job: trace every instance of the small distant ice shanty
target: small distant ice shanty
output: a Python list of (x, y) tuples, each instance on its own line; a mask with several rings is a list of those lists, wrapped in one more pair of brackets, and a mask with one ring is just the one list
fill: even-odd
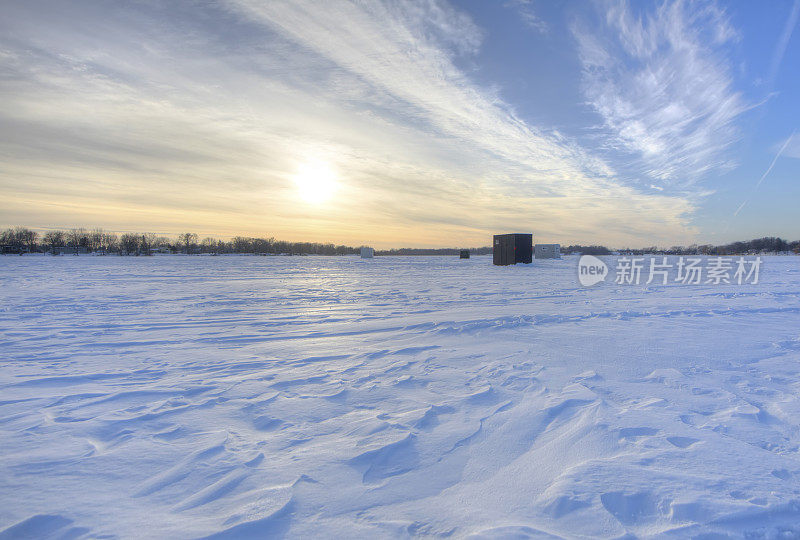
[(560, 259), (560, 244), (536, 244), (534, 248), (534, 257), (537, 259)]
[(460, 250), (460, 259), (468, 259), (470, 258), (470, 254), (469, 250)]
[(493, 250), (493, 265), (511, 265), (519, 263), (529, 264), (532, 262), (533, 240), (533, 235), (526, 233), (518, 233), (514, 234), (508, 234), (494, 235)]
[(374, 249), (370, 247), (361, 247), (360, 254), (361, 258), (364, 259), (369, 259), (373, 258), (374, 254)]

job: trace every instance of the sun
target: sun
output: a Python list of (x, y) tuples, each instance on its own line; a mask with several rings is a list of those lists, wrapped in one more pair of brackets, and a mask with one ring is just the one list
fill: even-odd
[(300, 198), (306, 202), (312, 204), (320, 204), (330, 200), (337, 188), (336, 173), (327, 163), (319, 162), (312, 162), (303, 164), (299, 167), (294, 179)]

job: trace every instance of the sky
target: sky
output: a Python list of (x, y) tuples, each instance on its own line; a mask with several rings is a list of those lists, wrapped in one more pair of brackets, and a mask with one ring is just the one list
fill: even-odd
[(313, 0), (81, 1), (0, 0), (0, 227), (20, 225), (42, 230), (81, 226), (172, 235), (190, 230), (204, 237), (256, 236), (381, 247), (460, 247), (489, 245), (492, 233), (533, 232), (535, 241), (633, 247), (723, 243), (766, 236), (800, 239), (800, 0), (757, 2), (581, 2), (522, 0), (317, 1)]

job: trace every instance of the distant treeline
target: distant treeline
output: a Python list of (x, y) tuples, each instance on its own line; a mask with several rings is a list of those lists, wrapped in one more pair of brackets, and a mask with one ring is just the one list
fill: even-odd
[[(183, 233), (175, 237), (162, 236), (152, 233), (126, 233), (119, 235), (99, 229), (78, 228), (67, 230), (53, 230), (42, 234), (24, 227), (14, 227), (0, 232), (0, 252), (10, 254), (34, 253), (75, 254), (96, 252), (101, 253), (127, 255), (151, 255), (155, 253), (214, 254), (317, 255), (350, 255), (359, 253), (360, 248), (326, 243), (280, 241), (273, 238), (235, 237), (227, 241), (209, 237), (201, 240), (196, 233)], [(800, 241), (790, 242), (777, 237), (766, 237), (747, 241), (735, 242), (719, 246), (707, 245), (675, 246), (665, 249), (654, 246), (641, 249), (625, 249), (613, 250), (603, 246), (572, 245), (560, 248), (562, 254), (578, 253), (596, 255), (608, 255), (612, 253), (682, 255), (729, 255), (790, 252), (800, 253)], [(401, 248), (386, 250), (377, 250), (374, 254), (385, 256), (407, 256), (412, 255), (455, 256), (459, 254), (460, 248), (431, 249), (425, 248)], [(488, 255), (492, 253), (492, 247), (469, 248), (471, 255)]]
[(623, 249), (618, 251), (635, 255), (648, 254), (681, 255), (704, 255), (723, 256), (768, 253), (778, 253), (789, 252), (800, 253), (800, 241), (787, 241), (778, 237), (765, 237), (748, 241), (739, 241), (728, 244), (715, 246), (710, 244), (702, 245), (692, 245), (687, 247), (675, 246), (668, 249), (661, 249), (654, 247), (639, 249)]
[(789, 242), (778, 237), (766, 237), (747, 241), (739, 241), (728, 244), (715, 246), (710, 244), (700, 245), (691, 245), (687, 247), (675, 246), (665, 249), (654, 246), (636, 249), (626, 248), (614, 250), (601, 246), (587, 246), (573, 245), (561, 248), (561, 254), (577, 253), (595, 255), (608, 255), (614, 253), (619, 253), (636, 255), (651, 254), (676, 255), (706, 255), (721, 256), (766, 253), (776, 253), (789, 252), (800, 253), (800, 241)]
[(151, 233), (126, 233), (119, 235), (99, 229), (76, 228), (64, 231), (60, 230), (49, 231), (41, 235), (37, 232), (23, 227), (17, 227), (0, 232), (0, 245), (3, 253), (44, 252), (58, 254), (103, 253), (126, 255), (151, 255), (156, 253), (211, 254), (229, 254), (234, 253), (253, 254), (324, 255), (345, 255), (359, 253), (359, 248), (340, 245), (306, 242), (289, 242), (268, 238), (236, 237), (230, 240), (222, 240), (208, 237), (201, 240), (196, 233), (184, 233), (172, 238)]
[[(382, 256), (456, 256), (460, 254), (461, 249), (453, 248), (398, 248), (400, 249), (380, 250), (376, 250), (374, 254)], [(492, 247), (482, 247), (478, 248), (467, 248), (472, 255), (488, 255), (492, 253)]]
[(572, 245), (566, 247), (562, 246), (560, 250), (561, 254), (569, 254), (576, 253), (588, 255), (608, 255), (612, 253), (612, 250), (603, 246), (598, 246), (594, 245), (590, 246)]

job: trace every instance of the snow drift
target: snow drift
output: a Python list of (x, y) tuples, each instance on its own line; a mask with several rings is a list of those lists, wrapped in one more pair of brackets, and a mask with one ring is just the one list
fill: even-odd
[(193, 538), (302, 537), (619, 537), (800, 536), (800, 258), (766, 257), (760, 284), (747, 286), (578, 286), (575, 257), (512, 267), (493, 267), (489, 258), (280, 258), (232, 257), (0, 257), (0, 498), (0, 538), (101, 536)]

